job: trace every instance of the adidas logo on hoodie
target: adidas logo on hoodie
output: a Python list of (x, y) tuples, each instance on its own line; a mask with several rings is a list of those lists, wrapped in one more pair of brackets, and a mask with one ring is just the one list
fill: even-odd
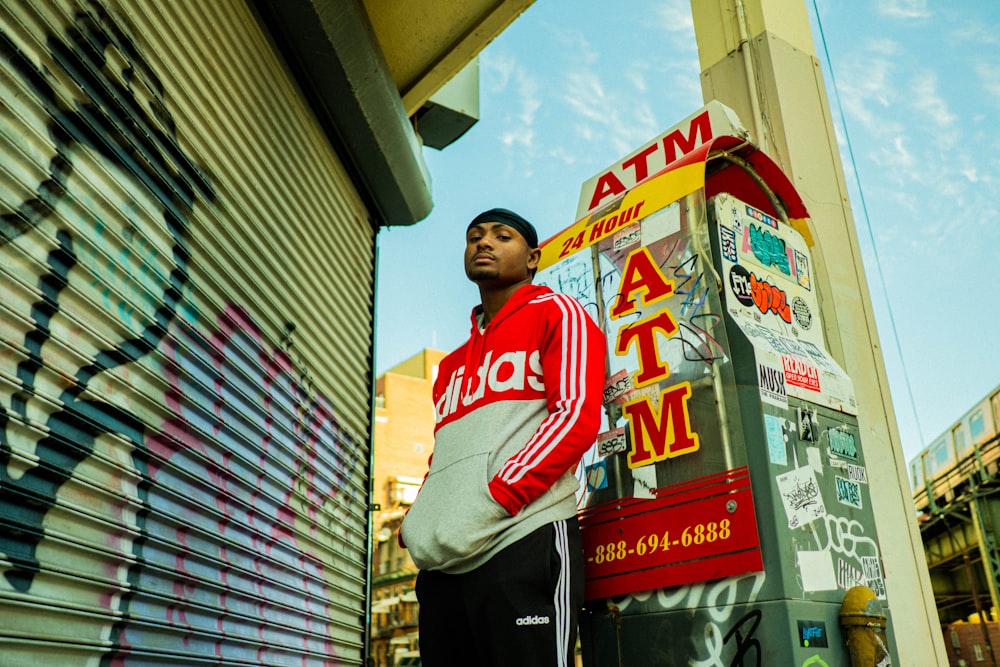
[[(509, 391), (524, 391), (528, 389), (540, 392), (544, 392), (544, 385), (541, 379), (542, 371), (539, 351), (535, 350), (529, 356), (527, 352), (521, 350), (502, 353), (494, 360), (492, 350), (487, 352), (481, 365), (471, 380), (465, 377), (465, 366), (460, 367), (450, 376), (448, 385), (435, 406), (438, 422), (461, 407), (467, 407), (486, 396), (487, 388), (493, 395)], [(476, 390), (470, 390), (469, 385), (474, 384)]]
[(546, 625), (550, 623), (550, 618), (546, 616), (529, 615), (527, 616), (516, 619), (516, 625), (520, 626), (531, 625)]

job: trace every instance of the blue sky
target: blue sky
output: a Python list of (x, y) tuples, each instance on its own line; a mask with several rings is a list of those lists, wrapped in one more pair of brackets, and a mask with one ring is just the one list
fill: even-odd
[[(806, 1), (835, 123), (904, 452), (908, 459), (1000, 382), (1000, 131), (1000, 1), (858, 0), (850, 2)], [(427, 347), (450, 351), (468, 336), (468, 316), (479, 295), (462, 271), (463, 235), (468, 220), (484, 209), (502, 205), (524, 214), (545, 239), (573, 222), (582, 182), (703, 105), (689, 0), (629, 0), (613, 12), (597, 1), (538, 0), (480, 55), (480, 120), (463, 138), (443, 151), (424, 149), (432, 179), (435, 207), (428, 218), (414, 226), (380, 231), (375, 370), (380, 373)], [(825, 50), (815, 21), (817, 8), (826, 44)]]

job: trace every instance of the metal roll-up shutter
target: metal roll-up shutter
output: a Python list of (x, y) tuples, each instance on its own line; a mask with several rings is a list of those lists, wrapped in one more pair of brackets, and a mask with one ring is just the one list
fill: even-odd
[(40, 1), (0, 5), (0, 574), (0, 665), (37, 665), (359, 665), (364, 661), (374, 234), (364, 203), (287, 71), (244, 3), (234, 0), (146, 2)]

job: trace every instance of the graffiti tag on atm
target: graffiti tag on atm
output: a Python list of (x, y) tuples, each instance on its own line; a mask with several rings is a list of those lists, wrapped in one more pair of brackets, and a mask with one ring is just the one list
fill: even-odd
[(596, 223), (591, 224), (575, 235), (563, 239), (559, 259), (563, 258), (582, 248), (593, 244), (607, 237), (617, 230), (622, 229), (633, 220), (638, 218), (641, 209), (645, 203), (644, 199), (622, 211), (600, 217)]
[(775, 478), (788, 521), (789, 528), (797, 528), (821, 518), (827, 513), (815, 472), (808, 464), (776, 476)]
[(867, 585), (863, 572), (842, 558), (838, 558), (838, 563), (836, 573), (836, 579), (839, 588), (846, 591), (855, 586), (862, 585)]
[(730, 269), (729, 276), (732, 293), (739, 303), (745, 306), (756, 306), (761, 313), (773, 313), (785, 322), (790, 324), (792, 320), (791, 311), (786, 293), (781, 289), (767, 281), (758, 277), (741, 265), (735, 264)]
[(627, 447), (627, 437), (623, 428), (618, 428), (600, 434), (598, 437), (598, 452), (601, 457), (605, 457), (614, 454), (626, 451)]
[(624, 396), (634, 388), (631, 377), (627, 370), (621, 370), (611, 376), (606, 382), (603, 394), (603, 401), (605, 405), (612, 403), (620, 403), (624, 401)]
[(641, 241), (641, 227), (637, 224), (633, 224), (631, 227), (618, 231), (614, 234), (612, 248), (617, 251), (620, 251)]
[(744, 252), (749, 249), (759, 262), (766, 267), (774, 266), (786, 275), (791, 275), (793, 263), (789, 256), (789, 250), (784, 239), (774, 235), (768, 230), (751, 223), (744, 227)]
[(882, 574), (882, 567), (877, 556), (866, 556), (860, 558), (866, 579), (866, 583), (873, 591), (879, 599), (886, 600), (886, 594), (885, 583)]
[(801, 647), (828, 648), (827, 632), (825, 622), (817, 620), (798, 620), (797, 623), (800, 645)]
[(836, 455), (856, 460), (858, 459), (858, 452), (854, 436), (849, 432), (838, 428), (828, 430), (831, 452)]
[[(687, 402), (692, 392), (690, 382), (683, 382), (661, 390), (657, 406), (651, 396), (641, 395), (623, 405), (622, 414), (627, 419), (631, 446), (628, 457), (629, 468), (635, 468), (696, 451), (701, 447), (698, 435), (692, 432), (690, 416)], [(635, 345), (640, 369), (635, 378), (635, 387), (640, 388), (670, 377), (669, 365), (660, 358), (656, 334), (671, 337), (678, 331), (677, 323), (668, 309), (662, 309), (637, 321), (623, 326), (618, 330), (615, 353), (622, 357)], [(674, 283), (664, 275), (646, 247), (640, 247), (629, 254), (624, 263), (619, 291), (609, 311), (609, 318), (614, 320), (636, 312), (641, 304), (643, 308), (674, 295)]]
[(842, 504), (859, 509), (863, 509), (862, 495), (860, 485), (856, 482), (837, 476), (835, 479), (837, 500)]

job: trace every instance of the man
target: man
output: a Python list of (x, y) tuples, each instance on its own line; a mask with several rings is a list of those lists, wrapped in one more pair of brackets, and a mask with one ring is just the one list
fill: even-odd
[(506, 209), (492, 209), (477, 216), (466, 229), (465, 274), (480, 288), (481, 304), (473, 310), (470, 339), (441, 362), (433, 393), (436, 416), (435, 445), (429, 472), (401, 527), (401, 538), (420, 570), (417, 581), (421, 660), (424, 667), (553, 667), (573, 664), (577, 614), (582, 603), (583, 563), (576, 514), (577, 481), (572, 471), (596, 438), (600, 425), (606, 349), (603, 334), (576, 300), (531, 283), (540, 260), (536, 229), (524, 218)]

